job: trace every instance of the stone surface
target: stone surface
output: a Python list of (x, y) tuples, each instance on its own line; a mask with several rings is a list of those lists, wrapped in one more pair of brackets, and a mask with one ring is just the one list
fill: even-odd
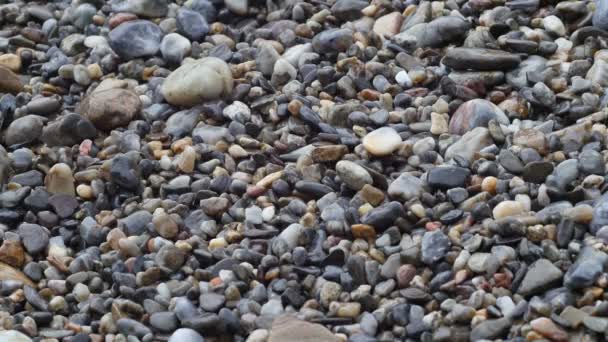
[(289, 316), (280, 316), (275, 319), (269, 333), (268, 342), (278, 342), (287, 340), (296, 341), (308, 341), (331, 342), (336, 342), (340, 340), (323, 326), (316, 324), (312, 324), (308, 322), (299, 320)]
[(165, 80), (162, 86), (162, 92), (166, 101), (172, 104), (180, 106), (190, 106), (195, 105), (207, 100), (213, 100), (227, 95), (231, 93), (233, 86), (233, 81), (231, 72), (228, 66), (224, 61), (212, 57), (208, 57), (192, 62), (183, 65), (171, 73)]
[(394, 129), (388, 127), (384, 127), (373, 131), (367, 134), (363, 139), (362, 143), (366, 150), (371, 154), (375, 156), (384, 156), (389, 155), (398, 148), (402, 141), (401, 137), (399, 135)]
[(98, 128), (104, 130), (110, 130), (119, 127), (125, 126), (139, 115), (142, 105), (140, 99), (134, 92), (124, 89), (111, 89), (102, 91), (96, 91), (84, 99), (79, 108), (79, 113), (88, 119)]
[(475, 99), (466, 102), (461, 105), (451, 117), (449, 124), (449, 133), (461, 135), (477, 127), (488, 127), (488, 122), (491, 120), (496, 120), (499, 124), (509, 125), (509, 119), (499, 107), (488, 101), (481, 99)]
[(457, 70), (508, 70), (517, 67), (521, 61), (520, 57), (517, 55), (505, 52), (501, 50), (470, 48), (453, 48), (448, 50), (442, 61), (443, 64)]
[(159, 50), (163, 32), (158, 26), (151, 22), (143, 20), (136, 20), (123, 23), (111, 31), (109, 35), (109, 43), (113, 50), (124, 60), (155, 55)]

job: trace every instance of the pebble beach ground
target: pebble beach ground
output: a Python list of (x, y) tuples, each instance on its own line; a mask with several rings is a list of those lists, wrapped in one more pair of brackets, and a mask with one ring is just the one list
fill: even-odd
[(307, 0), (79, 0), (15, 1), (0, 4), (0, 342), (239, 342), (507, 341), (600, 342), (608, 339), (608, 199), (606, 177), (608, 157), (608, 0), (586, 1), (516, 0)]

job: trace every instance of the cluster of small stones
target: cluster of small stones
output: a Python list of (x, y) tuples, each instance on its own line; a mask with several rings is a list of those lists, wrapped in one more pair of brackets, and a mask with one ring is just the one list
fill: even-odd
[(274, 342), (471, 341), (605, 341), (608, 337), (608, 197), (605, 179), (608, 156), (608, 1), (508, 0), (329, 0), (325, 1), (247, 0), (76, 0), (30, 1), (16, 0), (0, 5), (0, 184), (0, 342), (223, 341)]

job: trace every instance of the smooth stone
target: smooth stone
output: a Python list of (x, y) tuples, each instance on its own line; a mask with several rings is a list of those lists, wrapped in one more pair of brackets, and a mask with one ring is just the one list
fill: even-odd
[(441, 16), (428, 23), (419, 23), (407, 29), (394, 37), (392, 38), (398, 42), (400, 40), (407, 40), (409, 36), (414, 38), (415, 46), (422, 48), (427, 47), (436, 48), (443, 47), (451, 43), (463, 39), (467, 32), (472, 26), (460, 16), (453, 16)]
[(227, 8), (233, 13), (243, 16), (247, 14), (249, 7), (249, 1), (247, 0), (226, 0), (225, 2), (226, 8)]
[(323, 31), (315, 36), (312, 41), (312, 46), (316, 52), (320, 53), (324, 53), (345, 51), (353, 42), (353, 31), (349, 29), (344, 29), (336, 28)]
[(29, 277), (19, 270), (7, 264), (0, 262), (0, 281), (17, 281), (22, 283), (28, 286), (34, 287), (36, 286), (32, 280)]
[(202, 309), (208, 312), (217, 312), (223, 306), (227, 299), (222, 295), (214, 293), (205, 293), (200, 296), (199, 302)]
[(605, 87), (608, 85), (608, 81), (606, 77), (608, 74), (608, 50), (600, 50), (594, 54), (594, 62), (592, 66), (588, 71), (585, 78), (593, 83), (599, 84), (600, 86)]
[[(554, 15), (551, 15), (543, 18), (543, 25), (546, 30), (558, 36), (562, 36), (566, 35), (566, 29), (562, 20), (558, 17)], [(608, 24), (607, 26), (604, 28), (608, 28)], [(607, 15), (608, 13), (604, 10)], [(594, 20), (595, 18), (595, 13), (594, 14)]]
[(365, 149), (371, 154), (375, 156), (384, 156), (392, 154), (400, 145), (402, 141), (401, 137), (393, 128), (387, 127), (383, 127), (373, 131), (369, 133), (363, 138), (362, 143)]
[(441, 189), (448, 190), (454, 188), (461, 187), (465, 186), (466, 182), (470, 175), (470, 171), (467, 169), (455, 166), (442, 166), (440, 167), (436, 167), (432, 169), (428, 172), (427, 181), (430, 187), (437, 189)]
[(79, 113), (88, 119), (98, 128), (102, 130), (108, 131), (118, 127), (126, 126), (139, 115), (142, 105), (138, 95), (129, 90), (116, 88), (102, 91), (95, 91), (84, 99), (79, 106)]
[(470, 337), (470, 341), (492, 340), (504, 337), (506, 333), (512, 325), (512, 321), (508, 318), (500, 318), (498, 319), (491, 319), (483, 321), (474, 327), (471, 332)]
[(544, 182), (548, 175), (549, 175), (553, 172), (554, 168), (553, 164), (549, 162), (543, 161), (537, 161), (535, 162), (531, 162), (526, 164), (523, 171), (522, 176), (525, 181), (540, 184)]
[(571, 289), (581, 289), (593, 286), (596, 281), (608, 264), (608, 255), (590, 246), (585, 246), (580, 252), (575, 263), (570, 266), (564, 277), (564, 285)]
[(298, 72), (296, 68), (285, 59), (280, 58), (275, 62), (271, 78), (271, 83), (275, 85), (280, 86), (285, 84), (292, 80), (296, 79)]
[(440, 230), (434, 230), (436, 231), (427, 232), (423, 235), (421, 246), (421, 261), (428, 265), (433, 265), (443, 258), (448, 251), (450, 246), (450, 242), (447, 236)]
[(500, 50), (473, 48), (453, 48), (448, 50), (442, 61), (443, 64), (457, 70), (480, 70), (484, 71), (499, 70), (508, 70), (517, 67), (521, 61), (520, 56)]
[(512, 152), (508, 150), (501, 150), (497, 158), (498, 163), (503, 167), (509, 172), (514, 174), (518, 174), (518, 175), (522, 173), (524, 169), (524, 165), (520, 158), (518, 157)]
[(122, 23), (111, 31), (108, 36), (111, 48), (124, 60), (129, 60), (141, 57), (154, 56), (159, 50), (161, 41), (163, 34), (162, 30), (158, 26), (151, 22), (146, 20), (136, 20)]
[(269, 332), (268, 342), (299, 341), (333, 342), (341, 341), (332, 332), (325, 327), (319, 324), (315, 324), (300, 320), (288, 315), (276, 317)]
[(548, 338), (552, 341), (564, 342), (568, 341), (568, 333), (557, 325), (550, 319), (545, 317), (541, 317), (534, 320), (530, 322), (531, 327), (542, 335)]
[(550, 261), (546, 259), (540, 259), (536, 261), (528, 268), (527, 272), (518, 288), (517, 293), (523, 296), (528, 297), (542, 292), (560, 283), (562, 279), (563, 275), (562, 271), (558, 268)]
[(8, 146), (20, 144), (27, 144), (36, 141), (41, 136), (43, 127), (43, 122), (40, 117), (33, 115), (27, 115), (13, 121), (6, 130), (5, 139), (5, 144)]
[(421, 179), (404, 172), (396, 179), (390, 184), (387, 191), (390, 197), (399, 199), (404, 201), (408, 201), (412, 199), (417, 198), (421, 196), (425, 189), (425, 183)]
[(467, 265), (469, 269), (476, 273), (485, 273), (489, 275), (493, 274), (497, 271), (500, 266), (500, 262), (497, 257), (490, 253), (474, 253), (468, 260)]
[(173, 333), (169, 338), (168, 342), (205, 342), (204, 338), (196, 331), (192, 329), (188, 328), (181, 328), (174, 331)]
[(154, 259), (158, 266), (165, 267), (169, 269), (174, 272), (180, 269), (185, 261), (186, 256), (185, 252), (176, 247), (172, 245), (165, 245), (157, 252)]
[(269, 43), (262, 43), (260, 47), (258, 48), (256, 58), (256, 66), (260, 72), (267, 77), (272, 75), (274, 68), (275, 64), (281, 57), (274, 47)]
[(391, 226), (394, 222), (399, 216), (404, 214), (402, 205), (399, 202), (393, 201), (373, 209), (366, 213), (361, 219), (361, 223), (372, 226), (379, 230), (383, 230)]
[(367, 184), (373, 184), (373, 180), (368, 171), (361, 166), (353, 162), (345, 160), (341, 160), (335, 165), (336, 172), (343, 182), (350, 188), (357, 191), (363, 188)]
[(57, 97), (38, 97), (29, 102), (26, 107), (29, 113), (39, 115), (47, 115), (55, 113), (61, 109), (61, 99)]
[(152, 332), (151, 330), (143, 324), (133, 319), (127, 318), (122, 318), (117, 320), (116, 325), (118, 331), (126, 335), (134, 335), (140, 337), (142, 337)]
[(339, 19), (345, 21), (349, 21), (357, 19), (362, 16), (361, 10), (368, 6), (370, 4), (366, 1), (360, 0), (337, 0), (331, 8), (331, 12)]
[(547, 62), (545, 58), (536, 55), (532, 55), (526, 59), (516, 68), (506, 73), (506, 79), (507, 83), (518, 89), (528, 86), (528, 75), (536, 74), (540, 73), (545, 69)]
[(112, 8), (113, 12), (126, 12), (135, 14), (139, 16), (151, 18), (157, 18), (166, 16), (168, 12), (168, 7), (167, 0), (120, 0), (112, 2)]
[(18, 75), (14, 73), (8, 68), (4, 66), (0, 66), (0, 92), (5, 93), (9, 93), (16, 94), (23, 90), (23, 84), (21, 80)]
[(176, 21), (177, 29), (179, 33), (193, 41), (200, 41), (206, 36), (209, 31), (209, 26), (205, 18), (201, 13), (185, 8), (180, 8), (177, 12)]
[(484, 148), (493, 144), (493, 140), (488, 129), (484, 127), (477, 127), (472, 130), (467, 132), (456, 142), (448, 147), (445, 153), (445, 159), (447, 160), (455, 158), (457, 156), (469, 161), (473, 160), (475, 153), (480, 151)]
[(504, 112), (496, 105), (484, 99), (474, 99), (461, 104), (451, 117), (449, 125), (449, 132), (452, 134), (462, 135), (476, 127), (488, 127), (488, 122), (491, 120), (496, 120), (499, 124), (509, 125), (510, 121)]
[(0, 341), (7, 342), (32, 342), (32, 339), (26, 335), (16, 330), (3, 330), (5, 331), (0, 331)]
[[(164, 132), (174, 138), (181, 138), (191, 133), (198, 122), (200, 117), (200, 112), (196, 109), (190, 109), (177, 112), (173, 114), (166, 120)], [(222, 128), (217, 128), (218, 132), (222, 132)]]
[(165, 80), (162, 86), (162, 93), (166, 101), (174, 105), (181, 106), (192, 106), (208, 100), (218, 99), (231, 93), (233, 86), (232, 72), (227, 64), (220, 59), (213, 57), (209, 57), (186, 63), (171, 73)]
[(71, 168), (67, 164), (59, 163), (52, 166), (45, 178), (45, 185), (48, 192), (55, 194), (65, 194), (75, 196), (75, 188), (74, 184), (75, 180), (73, 176)]
[(180, 64), (184, 58), (190, 55), (191, 49), (191, 44), (189, 40), (183, 36), (177, 33), (171, 33), (165, 36), (164, 36), (161, 42), (160, 47), (161, 52), (163, 59), (172, 64)]
[(593, 26), (603, 30), (608, 30), (608, 0), (595, 0), (596, 7), (593, 13), (592, 20)]
[(380, 17), (375, 21), (373, 28), (374, 32), (382, 37), (390, 38), (399, 33), (403, 19), (403, 15), (399, 12), (394, 12), (387, 14)]

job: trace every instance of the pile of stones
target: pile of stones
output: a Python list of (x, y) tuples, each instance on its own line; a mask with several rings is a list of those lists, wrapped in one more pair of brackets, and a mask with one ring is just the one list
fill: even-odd
[(608, 0), (401, 0), (174, 0), (13, 0), (0, 6), (0, 342), (92, 342), (312, 341), (319, 342), (426, 341), (605, 341), (608, 328), (608, 201), (606, 173), (608, 158)]

